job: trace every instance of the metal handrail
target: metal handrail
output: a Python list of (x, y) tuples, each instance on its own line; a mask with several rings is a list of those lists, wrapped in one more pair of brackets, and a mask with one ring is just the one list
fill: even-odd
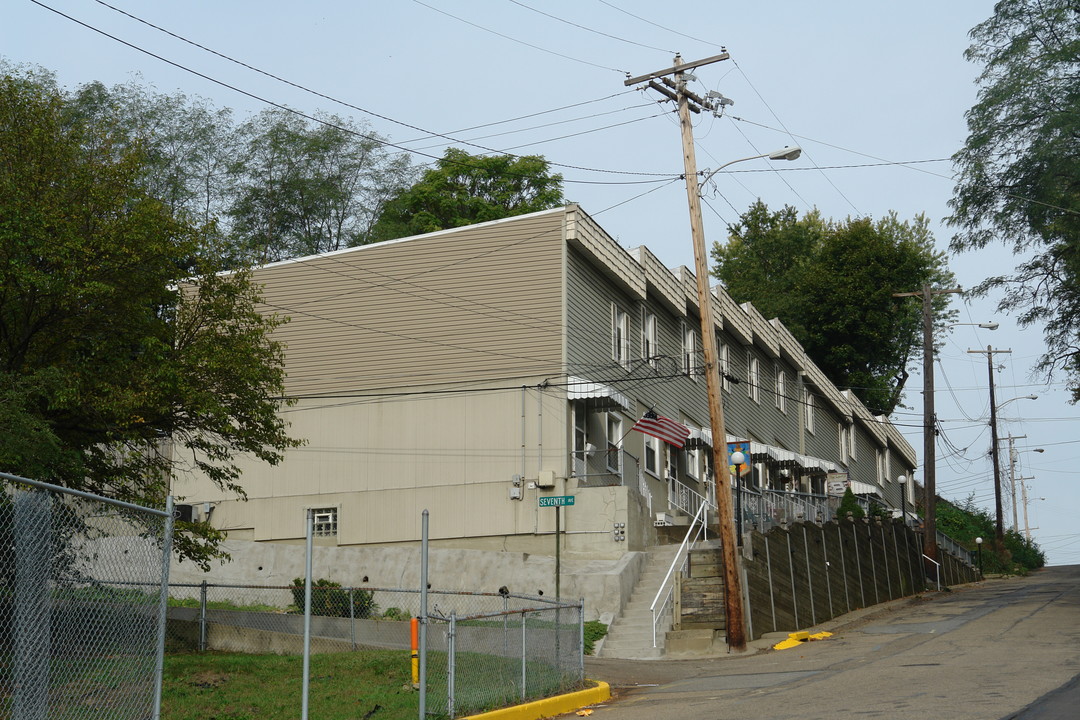
[[(708, 505), (703, 503), (699, 508), (690, 525), (688, 531), (673, 560), (650, 607), (650, 611), (652, 615), (652, 632), (653, 648), (657, 647), (656, 634), (658, 619), (663, 616), (664, 609), (675, 587), (668, 588), (668, 583), (672, 578), (676, 567), (685, 564), (690, 545), (697, 542), (697, 536), (690, 540), (696, 529), (699, 536), (705, 529), (706, 524), (705, 515)], [(667, 594), (660, 605), (658, 613), (657, 603), (661, 601), (661, 596), (665, 593), (667, 589)]]
[(939, 563), (923, 553), (922, 557), (934, 563), (936, 572), (936, 580), (937, 590), (940, 591), (941, 589), (940, 575), (941, 563)]

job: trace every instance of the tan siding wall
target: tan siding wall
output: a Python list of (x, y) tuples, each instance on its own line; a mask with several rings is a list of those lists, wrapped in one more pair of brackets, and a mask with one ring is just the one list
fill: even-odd
[(297, 395), (502, 377), (539, 372), (558, 373), (561, 363), (562, 209), (515, 219), (512, 223), (495, 223), (358, 248), (349, 251), (268, 266), (257, 271), (254, 278), (264, 286), (265, 310), (292, 318), (276, 335), (286, 344), (289, 394)]
[[(315, 400), (304, 400), (289, 413), (294, 435), (307, 440), (307, 446), (290, 451), (281, 465), (272, 468), (253, 461), (245, 461), (242, 483), (251, 499), (244, 503), (228, 497), (203, 480), (178, 483), (176, 491), (190, 502), (214, 502), (214, 525), (232, 531), (252, 529), (256, 540), (294, 540), (304, 537), (304, 508), (340, 506), (338, 543), (343, 544), (409, 541), (419, 539), (419, 515), (425, 508), (431, 511), (431, 536), (439, 538), (531, 533), (539, 525), (543, 531), (546, 520), (537, 516), (538, 490), (525, 488), (523, 501), (508, 499), (512, 476), (524, 472), (527, 479), (535, 480), (541, 468), (565, 477), (568, 454), (565, 429), (570, 421), (562, 389), (527, 390), (523, 397), (520, 389), (441, 396), (418, 396), (332, 407)], [(524, 466), (522, 454), (522, 415), (524, 409)]]

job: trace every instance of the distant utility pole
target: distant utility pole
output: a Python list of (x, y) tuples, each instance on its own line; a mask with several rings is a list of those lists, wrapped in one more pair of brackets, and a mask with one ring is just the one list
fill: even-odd
[(923, 392), (924, 406), (923, 421), (924, 489), (924, 521), (923, 554), (935, 561), (938, 557), (936, 535), (936, 419), (934, 399), (934, 367), (933, 314), (932, 299), (934, 295), (962, 292), (960, 288), (932, 290), (929, 285), (924, 285), (921, 290), (912, 292), (893, 293), (893, 297), (910, 297), (917, 296), (922, 298), (923, 332)]
[(713, 302), (709, 284), (709, 273), (700, 202), (692, 124), (689, 113), (712, 109), (710, 103), (686, 89), (685, 71), (728, 59), (730, 54), (724, 53), (685, 64), (677, 54), (672, 67), (626, 80), (624, 84), (629, 86), (647, 83), (647, 87), (676, 102), (679, 114), (684, 160), (684, 170), (695, 259), (695, 267), (711, 431), (713, 438), (713, 463), (715, 479), (725, 478), (724, 488), (717, 488), (716, 496), (723, 568), (727, 643), (730, 650), (741, 651), (746, 649), (744, 612), (730, 486), (726, 469), (730, 466), (727, 451), (726, 434), (716, 353), (716, 338), (712, 315)]
[(1009, 468), (1011, 507), (1012, 515), (1012, 527), (1014, 531), (1019, 532), (1016, 487), (1017, 478), (1015, 472), (1017, 453), (1014, 446), (1014, 441), (1018, 439), (1026, 439), (1027, 435), (1013, 436), (1010, 433), (1007, 438), (1009, 449)]
[(988, 363), (989, 391), (990, 406), (991, 450), (995, 496), (995, 512), (996, 522), (995, 527), (996, 539), (1000, 547), (1004, 540), (1004, 532), (999, 455), (996, 415), (995, 387), (993, 369), (993, 358), (994, 354), (1011, 353), (1011, 350), (995, 350), (989, 345), (986, 350), (968, 350), (967, 353), (978, 354), (986, 354)]

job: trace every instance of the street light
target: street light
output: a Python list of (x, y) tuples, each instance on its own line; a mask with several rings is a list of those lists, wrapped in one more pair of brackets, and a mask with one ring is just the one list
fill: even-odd
[(978, 564), (980, 576), (982, 575), (982, 553), (981, 549), (983, 541), (983, 537), (978, 537), (975, 539), (977, 546), (978, 560)]
[(958, 326), (975, 326), (983, 329), (994, 330), (998, 329), (1000, 323), (994, 322), (985, 322), (983, 323), (951, 323), (946, 326), (950, 328)]
[(1001, 484), (997, 424), (997, 410), (1007, 404), (1016, 400), (1023, 399), (1037, 400), (1039, 395), (1033, 394), (1011, 398), (1000, 403), (995, 403), (992, 364), (992, 355), (994, 351), (988, 348), (987, 353), (990, 366), (989, 374), (990, 382), (990, 421), (992, 445), (991, 449), (995, 495), (995, 522), (996, 540), (1000, 545), (1004, 540), (1004, 531), (1001, 492)]
[(709, 181), (713, 176), (721, 170), (733, 164), (750, 160), (765, 158), (775, 161), (778, 160), (785, 160), (790, 161), (798, 159), (801, 155), (801, 147), (797, 146), (787, 147), (767, 153), (734, 160), (725, 163), (713, 170), (705, 172), (700, 184), (703, 185)]
[(901, 517), (906, 527), (907, 526), (906, 505), (906, 490), (905, 485), (907, 481), (907, 477), (902, 474), (897, 477), (897, 482), (899, 483), (901, 491)]
[(747, 461), (744, 453), (738, 450), (730, 454), (730, 462), (735, 466), (736, 484), (736, 522), (737, 544), (741, 548), (743, 544), (743, 523), (742, 500), (741, 473), (741, 466)]

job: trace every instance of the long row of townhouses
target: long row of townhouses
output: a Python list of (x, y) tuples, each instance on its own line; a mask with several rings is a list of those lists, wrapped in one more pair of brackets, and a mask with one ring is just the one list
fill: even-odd
[[(616, 563), (657, 543), (663, 526), (677, 526), (734, 485), (741, 486), (744, 529), (799, 519), (823, 520), (836, 505), (825, 499), (841, 480), (863, 499), (897, 509), (915, 466), (915, 452), (892, 424), (828, 381), (785, 327), (716, 287), (708, 314), (717, 329), (728, 440), (747, 443), (751, 459), (738, 479), (726, 467), (715, 484), (699, 326), (695, 276), (685, 268), (668, 270), (645, 246), (626, 251), (576, 204), (544, 212), (267, 265), (254, 273), (264, 292), (264, 311), (290, 318), (275, 334), (286, 348), (287, 391), (297, 402), (284, 410), (295, 435), (307, 441), (275, 468), (252, 462), (242, 475), (247, 501), (224, 495), (203, 478), (182, 478), (176, 489), (196, 515), (226, 531), (234, 551), (243, 544), (245, 557), (266, 556), (272, 546), (295, 545), (304, 538), (307, 510), (315, 510), (315, 535), (322, 548), (413, 548), (421, 536), (421, 511), (428, 509), (433, 548), (550, 556), (556, 513), (539, 498), (572, 495), (575, 504), (562, 510), (563, 553), (582, 562)], [(632, 428), (648, 411), (684, 424), (691, 433), (681, 449)]]

